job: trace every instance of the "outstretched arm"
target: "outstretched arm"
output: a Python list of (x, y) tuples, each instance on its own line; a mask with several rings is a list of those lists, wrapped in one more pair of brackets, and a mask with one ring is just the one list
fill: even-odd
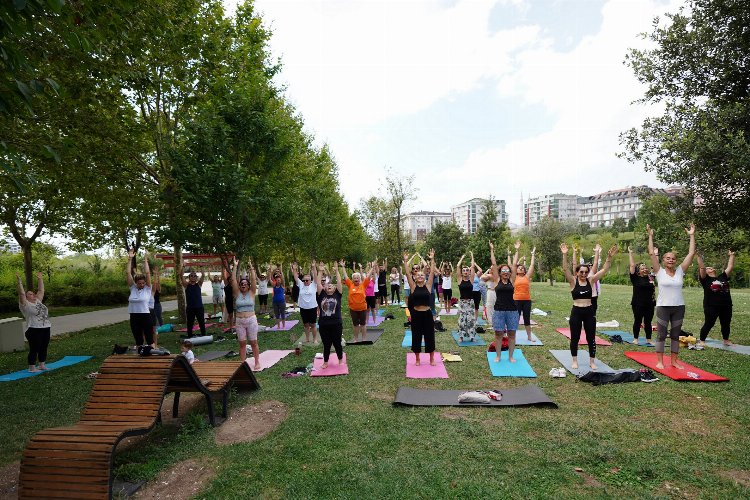
[(609, 250), (604, 264), (601, 270), (600, 270), (591, 277), (591, 281), (592, 283), (601, 279), (608, 271), (610, 267), (613, 256), (617, 253), (618, 249), (617, 245), (613, 245)]
[[(349, 280), (349, 275), (348, 277), (347, 271), (345, 265), (345, 261), (341, 260), (339, 264), (340, 264), (341, 269), (343, 272), (343, 276), (344, 280)], [(337, 267), (337, 271), (338, 273), (338, 269)]]
[(635, 263), (631, 246), (628, 246), (627, 251), (628, 249), (629, 261), (629, 271), (631, 275), (635, 273)]
[[(415, 290), (415, 285), (412, 277), (410, 272), (406, 272), (405, 275), (407, 277), (407, 281), (411, 290)], [(408, 267), (408, 262), (412, 259), (408, 259), (408, 253), (404, 253), (403, 256), (403, 264), (405, 268)]]
[(648, 251), (654, 273), (658, 273), (660, 269), (659, 259), (658, 254), (658, 249), (654, 247), (653, 239), (654, 232), (649, 223), (647, 225), (648, 241)]
[(495, 284), (499, 283), (499, 275), (498, 268), (494, 251), (494, 245), (492, 241), (489, 241), (490, 250), (491, 264), (491, 272), (493, 281)]
[(519, 257), (519, 251), (521, 244), (520, 240), (515, 241), (515, 248), (516, 250), (514, 255), (513, 260), (510, 266), (511, 273), (510, 274), (510, 281), (512, 284), (515, 280), (517, 273), (517, 268)]
[(37, 278), (37, 291), (36, 296), (39, 302), (42, 302), (44, 297), (44, 290), (43, 276), (41, 272), (37, 272), (36, 274)]
[[(341, 276), (339, 270), (338, 264), (334, 262), (333, 266), (335, 267), (336, 273), (336, 277), (337, 281), (336, 284), (336, 288), (339, 293), (343, 293), (342, 282)], [(342, 268), (343, 266), (343, 260), (342, 262)]]
[[(597, 273), (599, 269), (600, 259), (602, 249), (601, 245), (597, 243), (594, 249), (594, 257), (592, 266), (591, 270), (591, 274), (595, 274)], [(582, 254), (583, 256), (583, 251)]]
[(150, 287), (152, 286), (150, 267), (148, 260), (148, 256), (149, 256), (147, 249), (144, 253), (143, 264), (143, 268), (144, 274), (146, 278), (146, 284), (149, 288)]
[(239, 291), (239, 262), (236, 257), (234, 257), (233, 264), (233, 271), (232, 288), (235, 297), (239, 297), (240, 292)]
[(729, 250), (728, 255), (729, 257), (727, 266), (724, 271), (728, 278), (730, 276), (733, 270), (735, 259), (735, 252), (731, 250)]
[(249, 273), (250, 289), (254, 297), (257, 291), (257, 275), (251, 259), (248, 259)]
[[(25, 291), (23, 285), (22, 279), (18, 273), (16, 273), (17, 283), (17, 291), (18, 295), (19, 303), (20, 306), (24, 306), (26, 303)], [(128, 261), (128, 265), (129, 267), (129, 263)]]
[(705, 263), (700, 253), (696, 253), (696, 257), (699, 269), (699, 275), (700, 279), (705, 279), (706, 275)]
[(427, 289), (431, 292), (434, 285), (434, 277), (436, 270), (434, 258), (434, 253), (435, 255), (434, 249), (430, 249), (429, 254), (430, 261), (429, 263), (430, 267), (430, 271), (427, 284)]
[(691, 224), (689, 228), (686, 228), (686, 231), (689, 236), (689, 248), (688, 253), (683, 261), (681, 265), (684, 274), (690, 266), (694, 257), (696, 252), (695, 229), (695, 225)]
[(527, 274), (528, 278), (530, 281), (533, 279), (535, 262), (535, 255), (536, 247), (533, 247), (532, 251), (531, 252), (531, 259), (529, 267), (527, 269)]
[(132, 260), (135, 255), (135, 251), (132, 248), (128, 250), (128, 258), (125, 269), (126, 273), (126, 281), (129, 287), (134, 285), (133, 277), (131, 273), (131, 266)]
[(569, 250), (566, 243), (561, 243), (560, 248), (562, 255), (562, 265), (566, 280), (572, 286), (574, 286), (574, 277), (572, 274), (567, 262), (567, 255)]

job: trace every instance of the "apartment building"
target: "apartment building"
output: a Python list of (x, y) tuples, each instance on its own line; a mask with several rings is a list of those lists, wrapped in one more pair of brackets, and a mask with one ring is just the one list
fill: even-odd
[(587, 224), (591, 227), (610, 227), (616, 218), (622, 218), (626, 223), (635, 216), (642, 205), (642, 201), (639, 196), (643, 191), (670, 196), (675, 196), (681, 192), (681, 188), (672, 186), (668, 189), (652, 188), (645, 186), (631, 186), (613, 190), (586, 197), (578, 197), (579, 213), (579, 222)]
[(542, 218), (549, 217), (562, 221), (577, 221), (579, 217), (578, 195), (569, 195), (557, 193), (527, 199), (523, 204), (523, 226), (530, 227), (536, 225)]
[(15, 254), (21, 253), (21, 248), (14, 238), (10, 237), (6, 237), (4, 241), (0, 238), (0, 252), (6, 252), (10, 253)]
[[(484, 205), (488, 200), (479, 198), (475, 198), (451, 207), (451, 212), (453, 220), (465, 233), (474, 235), (484, 213)], [(506, 204), (505, 200), (501, 200), (493, 199), (492, 202), (495, 206), (498, 215), (496, 221), (499, 223), (508, 223), (508, 215), (506, 211)]]
[(452, 222), (452, 217), (451, 213), (426, 211), (418, 211), (406, 215), (402, 217), (402, 231), (410, 242), (423, 241), (437, 223), (442, 222)]

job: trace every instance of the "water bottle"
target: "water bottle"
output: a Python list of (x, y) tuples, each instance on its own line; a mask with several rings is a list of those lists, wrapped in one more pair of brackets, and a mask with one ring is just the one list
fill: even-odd
[(301, 342), (298, 342), (298, 343), (295, 348), (295, 354), (296, 356), (300, 356), (301, 354)]

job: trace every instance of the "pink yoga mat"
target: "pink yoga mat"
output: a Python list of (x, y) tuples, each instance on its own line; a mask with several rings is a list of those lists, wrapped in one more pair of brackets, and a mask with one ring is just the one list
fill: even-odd
[(416, 360), (414, 352), (408, 352), (406, 359), (406, 377), (418, 379), (441, 378), (445, 379), (449, 378), (440, 352), (434, 352), (435, 366), (431, 366), (429, 362), (429, 354), (423, 352), (420, 356), (420, 366), (415, 365)]
[(376, 318), (375, 322), (372, 321), (372, 317), (368, 315), (368, 319), (366, 325), (367, 326), (377, 326), (381, 324), (384, 320), (384, 317), (378, 316), (376, 316)]
[(315, 358), (313, 364), (313, 370), (310, 375), (313, 377), (318, 377), (342, 375), (348, 375), (349, 372), (346, 354), (345, 353), (340, 365), (336, 356), (336, 355), (333, 351), (329, 359), (329, 366), (325, 369), (320, 368), (325, 361), (321, 358)]
[[(180, 332), (187, 332), (187, 327), (186, 327), (184, 328), (183, 328), (175, 330), (173, 331)], [(215, 325), (215, 323), (207, 323), (204, 325), (206, 329)], [(193, 332), (198, 331), (200, 331), (200, 328), (197, 326), (199, 325), (194, 325)]]
[(448, 316), (458, 315), (458, 309), (456, 308), (452, 308), (449, 314), (445, 309), (441, 309), (439, 313), (439, 315), (450, 315)]
[(265, 331), (286, 331), (290, 330), (295, 326), (297, 325), (298, 321), (299, 320), (288, 320), (286, 321), (285, 322), (285, 326), (280, 328), (275, 325), (267, 330)]
[(293, 350), (267, 350), (260, 353), (259, 360), (261, 366), (261, 370), (253, 370), (255, 364), (254, 359), (251, 354), (246, 360), (246, 362), (253, 371), (261, 371), (272, 366), (285, 357), (294, 352)]
[[(595, 341), (596, 345), (608, 346), (612, 346), (612, 343), (597, 336), (596, 335)], [(560, 333), (569, 339), (571, 338), (570, 328), (557, 328), (556, 331)], [(586, 345), (587, 343), (584, 332), (582, 332), (579, 341), (579, 345)]]

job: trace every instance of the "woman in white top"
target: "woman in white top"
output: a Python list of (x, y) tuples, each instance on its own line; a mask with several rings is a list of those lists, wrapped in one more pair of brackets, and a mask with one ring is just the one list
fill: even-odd
[(653, 239), (654, 230), (647, 224), (648, 238), (648, 250), (658, 285), (658, 293), (656, 305), (657, 329), (657, 340), (655, 344), (655, 350), (657, 354), (657, 368), (664, 368), (663, 359), (666, 337), (669, 323), (669, 330), (671, 353), (671, 366), (682, 370), (683, 366), (678, 362), (679, 344), (679, 338), (685, 313), (685, 303), (682, 291), (684, 274), (691, 264), (696, 251), (695, 232), (695, 227), (692, 223), (686, 231), (689, 236), (689, 248), (688, 253), (680, 265), (676, 265), (677, 259), (674, 252), (665, 252), (660, 265), (658, 253), (658, 248), (654, 248)]
[(268, 310), (267, 305), (269, 292), (268, 285), (269, 284), (268, 279), (267, 273), (261, 273), (259, 277), (257, 285), (258, 287), (257, 295), (259, 300), (260, 309), (259, 313), (263, 315), (268, 314)]
[(135, 255), (135, 251), (131, 248), (128, 252), (129, 258), (126, 265), (126, 280), (130, 290), (130, 294), (128, 298), (128, 311), (130, 315), (130, 326), (136, 346), (149, 345), (153, 345), (153, 331), (151, 321), (151, 317), (148, 305), (150, 300), (152, 300), (151, 285), (151, 276), (148, 261), (148, 252), (144, 252), (143, 263), (143, 274), (136, 274), (134, 277), (131, 273), (132, 268), (131, 263)]
[[(302, 269), (297, 267), (296, 263), (292, 263), (292, 270), (294, 278), (300, 291), (298, 299), (298, 303), (305, 334), (305, 342), (310, 343), (312, 334), (313, 344), (318, 344), (318, 332), (316, 327), (318, 306), (317, 297), (317, 288), (315, 271), (317, 266), (315, 261), (313, 261), (310, 268), (311, 272), (303, 275), (300, 281), (299, 274)], [(297, 340), (292, 333), (292, 341)]]
[(410, 295), (410, 288), (408, 278), (404, 272), (404, 271), (403, 267), (399, 267), (400, 274), (402, 278), (403, 282), (403, 286), (402, 291), (403, 289), (404, 304), (406, 304)]
[(391, 294), (391, 304), (396, 305), (401, 302), (400, 292), (401, 276), (397, 267), (393, 266), (390, 274)]
[[(50, 339), (50, 332), (51, 324), (48, 318), (48, 308), (42, 303), (44, 296), (44, 285), (41, 271), (36, 273), (38, 283), (36, 292), (29, 290), (25, 292), (20, 276), (16, 273), (17, 281), (17, 288), (19, 299), (19, 308), (25, 319), (27, 326), (25, 335), (29, 345), (28, 364), (30, 373), (48, 369), (45, 364), (47, 356), (47, 351)], [(36, 365), (37, 358), (39, 363), (38, 369)]]

